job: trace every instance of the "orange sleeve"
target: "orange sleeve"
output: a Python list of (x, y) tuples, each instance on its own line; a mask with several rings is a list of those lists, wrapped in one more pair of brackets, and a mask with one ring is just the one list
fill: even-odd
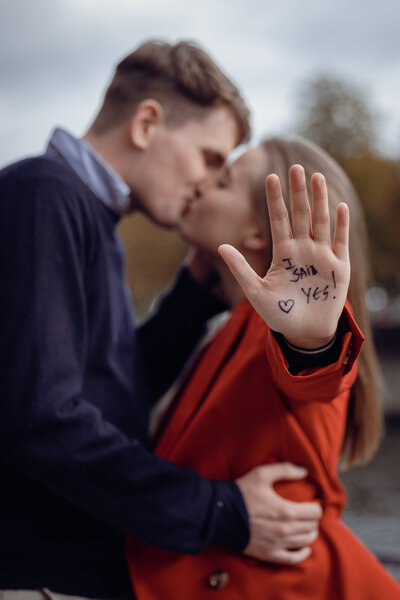
[(266, 353), (271, 369), (273, 380), (279, 390), (288, 398), (293, 398), (298, 402), (329, 402), (343, 392), (351, 388), (357, 375), (356, 360), (360, 351), (364, 338), (353, 318), (347, 303), (341, 316), (342, 336), (342, 346), (339, 358), (335, 363), (319, 368), (309, 369), (294, 375), (289, 372), (288, 365), (280, 347), (271, 330), (267, 331)]

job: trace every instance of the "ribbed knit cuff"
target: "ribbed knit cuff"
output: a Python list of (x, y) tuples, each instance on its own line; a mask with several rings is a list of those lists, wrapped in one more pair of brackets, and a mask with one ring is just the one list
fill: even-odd
[(288, 363), (289, 372), (294, 375), (303, 370), (318, 367), (323, 367), (336, 362), (339, 357), (342, 345), (342, 337), (341, 328), (339, 327), (334, 337), (329, 343), (322, 347), (315, 349), (305, 349), (294, 346), (287, 342), (283, 335), (277, 332), (273, 333)]

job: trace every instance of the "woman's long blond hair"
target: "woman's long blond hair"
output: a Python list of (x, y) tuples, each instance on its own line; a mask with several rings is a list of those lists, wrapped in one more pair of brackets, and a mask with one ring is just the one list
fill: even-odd
[(332, 235), (335, 226), (336, 208), (339, 202), (343, 201), (348, 204), (350, 211), (350, 249), (351, 275), (348, 296), (357, 323), (365, 336), (365, 340), (358, 361), (358, 375), (351, 392), (345, 435), (342, 451), (342, 469), (370, 460), (378, 447), (383, 432), (383, 419), (379, 392), (380, 384), (380, 376), (369, 316), (365, 299), (367, 287), (367, 250), (365, 222), (358, 198), (350, 181), (340, 166), (322, 149), (304, 138), (292, 136), (265, 139), (260, 145), (266, 156), (266, 170), (255, 183), (254, 192), (257, 211), (264, 223), (269, 223), (266, 213), (265, 190), (264, 183), (266, 174), (275, 173), (279, 176), (285, 201), (288, 206), (290, 200), (288, 174), (289, 168), (294, 164), (301, 164), (305, 170), (309, 198), (311, 198), (310, 179), (313, 172), (321, 172), (326, 178), (328, 190)]

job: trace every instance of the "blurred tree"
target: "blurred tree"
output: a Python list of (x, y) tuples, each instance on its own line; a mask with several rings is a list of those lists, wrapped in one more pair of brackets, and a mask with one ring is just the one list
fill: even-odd
[[(300, 93), (297, 131), (321, 146), (334, 156), (347, 172), (355, 187), (365, 211), (369, 236), (370, 260), (373, 281), (391, 290), (400, 284), (399, 258), (400, 254), (400, 164), (379, 155), (376, 149), (376, 121), (366, 101), (359, 90), (339, 80), (323, 76), (304, 83)], [(138, 316), (142, 318), (147, 312), (155, 296), (170, 283), (187, 251), (187, 247), (175, 233), (157, 227), (141, 214), (136, 214), (130, 218), (123, 220), (119, 228), (126, 250), (127, 266), (127, 276)]]
[(365, 213), (369, 238), (371, 278), (375, 284), (383, 285), (389, 290), (394, 290), (400, 284), (400, 213), (399, 209), (400, 195), (400, 164), (394, 160), (380, 156), (376, 146), (377, 123), (372, 111), (359, 89), (335, 78), (320, 76), (302, 84), (299, 97), (296, 131), (321, 146), (337, 160), (348, 174), (358, 194)]
[(139, 320), (146, 315), (155, 297), (171, 283), (187, 251), (187, 247), (174, 232), (160, 228), (154, 224), (141, 213), (135, 213), (132, 217), (123, 219), (119, 227), (119, 233), (123, 241), (126, 252), (126, 274), (131, 291), (136, 312)]
[(396, 161), (369, 154), (357, 157), (350, 157), (342, 161), (342, 165), (352, 181), (357, 192), (364, 209), (369, 237), (369, 255), (372, 274), (374, 283), (381, 285), (390, 291), (399, 291), (400, 273), (400, 164)]
[(302, 84), (299, 92), (297, 130), (301, 135), (312, 140), (326, 150), (339, 161), (350, 156), (356, 156), (368, 153), (374, 152), (376, 139), (375, 126), (375, 119), (360, 90), (336, 78), (322, 75), (314, 78)]

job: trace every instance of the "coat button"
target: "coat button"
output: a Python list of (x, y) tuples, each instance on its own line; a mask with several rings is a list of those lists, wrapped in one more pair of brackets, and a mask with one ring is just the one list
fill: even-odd
[(210, 587), (214, 589), (219, 589), (223, 588), (228, 584), (229, 580), (229, 575), (226, 571), (218, 570), (214, 572), (208, 577), (208, 582)]

